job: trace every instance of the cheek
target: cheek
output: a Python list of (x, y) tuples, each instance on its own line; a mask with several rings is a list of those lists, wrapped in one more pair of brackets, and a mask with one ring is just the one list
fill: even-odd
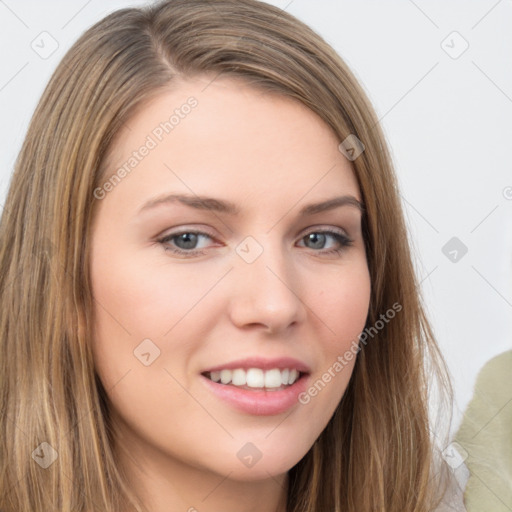
[(98, 312), (98, 326), (111, 325), (123, 338), (128, 332), (133, 339), (151, 337), (159, 338), (163, 336), (198, 303), (211, 284), (209, 279), (199, 280), (198, 275), (185, 265), (176, 265), (172, 270), (160, 254), (157, 264), (153, 261), (136, 257), (132, 252), (130, 257), (123, 253), (102, 249), (103, 253), (108, 253), (109, 259), (98, 257), (94, 260), (91, 267), (92, 286)]
[[(207, 312), (211, 303), (203, 298), (208, 291), (224, 273), (224, 269), (213, 268), (201, 274), (191, 266), (168, 263), (159, 252), (157, 263), (151, 258), (134, 256), (134, 250), (116, 251), (115, 244), (103, 243), (93, 255), (91, 266), (91, 280), (94, 298), (94, 334), (92, 342), (95, 367), (106, 390), (110, 390), (115, 385), (117, 394), (124, 387), (116, 384), (129, 373), (129, 381), (151, 383), (157, 390), (170, 384), (174, 392), (183, 392), (163, 369), (170, 369), (180, 382), (187, 383), (187, 363), (206, 335), (205, 331), (216, 316)], [(143, 366), (137, 356), (149, 351), (151, 361), (156, 356), (150, 367)]]
[(344, 274), (328, 281), (317, 295), (312, 304), (311, 308), (323, 322), (326, 327), (325, 331), (331, 335), (330, 339), (326, 340), (323, 348), (329, 353), (333, 354), (346, 349), (352, 341), (356, 340), (364, 328), (369, 308), (371, 289), (370, 277), (367, 265), (362, 263), (349, 269)]
[(188, 359), (195, 346), (191, 339), (201, 339), (192, 325), (189, 337), (184, 340), (178, 336), (183, 325), (190, 326), (187, 315), (201, 290), (195, 290), (186, 276), (179, 272), (165, 274), (162, 269), (135, 261), (129, 261), (121, 255), (113, 253), (110, 260), (116, 264), (105, 262), (92, 268), (91, 276), (94, 293), (94, 334), (92, 342), (95, 368), (117, 416), (139, 436), (146, 439), (165, 439), (170, 421), (169, 410), (177, 410), (185, 417), (195, 417), (197, 405), (183, 389), (190, 385), (186, 371)]
[(302, 403), (309, 407), (322, 409), (318, 413), (320, 420), (316, 426), (321, 430), (333, 413), (343, 396), (353, 371), (358, 353), (359, 337), (365, 326), (370, 302), (371, 286), (369, 273), (366, 263), (353, 266), (343, 275), (331, 280), (329, 284), (317, 295), (313, 309), (317, 312), (325, 328), (321, 330), (327, 334), (318, 340), (318, 351), (321, 362), (312, 380)]

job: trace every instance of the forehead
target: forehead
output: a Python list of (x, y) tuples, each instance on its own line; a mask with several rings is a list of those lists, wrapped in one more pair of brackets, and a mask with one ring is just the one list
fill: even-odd
[(261, 207), (266, 201), (277, 200), (281, 203), (298, 203), (306, 193), (309, 199), (332, 192), (350, 193), (360, 199), (357, 183), (350, 163), (338, 150), (339, 140), (327, 124), (316, 114), (298, 101), (273, 93), (268, 93), (231, 78), (196, 77), (173, 85), (144, 104), (117, 135), (113, 145), (105, 174), (105, 179), (124, 167), (122, 182), (117, 185), (114, 195), (123, 196), (132, 202), (155, 192), (174, 191), (230, 197), (237, 196), (245, 201), (256, 200)]

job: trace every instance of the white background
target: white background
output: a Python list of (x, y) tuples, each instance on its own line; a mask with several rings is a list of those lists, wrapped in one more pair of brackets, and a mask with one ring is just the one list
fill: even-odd
[[(428, 313), (452, 374), (456, 392), (455, 428), (471, 396), (478, 371), (492, 357), (511, 348), (512, 292), (512, 71), (512, 0), (482, 0), (478, 1), (414, 0), (374, 1), (348, 0), (274, 0), (269, 2), (287, 10), (317, 30), (342, 56), (360, 81), (373, 103), (388, 138), (398, 175)], [(111, 11), (141, 3), (117, 0), (28, 1), (0, 0), (0, 160), (0, 208), (4, 201), (15, 158), (19, 150), (34, 108), (52, 72), (66, 51), (84, 30)], [(30, 46), (37, 44), (44, 30), (59, 43), (56, 51), (45, 60)], [(467, 254), (457, 253), (458, 261), (452, 262), (441, 249), (453, 237), (457, 237), (468, 249)]]

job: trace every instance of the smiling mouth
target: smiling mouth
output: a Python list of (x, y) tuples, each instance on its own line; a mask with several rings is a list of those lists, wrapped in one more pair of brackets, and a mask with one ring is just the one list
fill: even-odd
[(240, 368), (232, 370), (230, 369), (225, 369), (217, 371), (205, 372), (201, 374), (216, 383), (248, 390), (261, 390), (276, 391), (288, 388), (297, 382), (305, 374), (293, 368), (263, 370), (259, 368), (253, 368), (245, 369)]

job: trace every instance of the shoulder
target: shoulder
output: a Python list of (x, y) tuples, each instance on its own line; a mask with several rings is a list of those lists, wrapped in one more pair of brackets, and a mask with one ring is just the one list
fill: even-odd
[(465, 411), (456, 439), (465, 451), (465, 461), (470, 471), (470, 477), (465, 493), (467, 506), (473, 510), (487, 510), (500, 511), (511, 510), (512, 500), (512, 390), (509, 384), (512, 370), (512, 351), (508, 351), (493, 358), (482, 368), (477, 378), (473, 396)]

